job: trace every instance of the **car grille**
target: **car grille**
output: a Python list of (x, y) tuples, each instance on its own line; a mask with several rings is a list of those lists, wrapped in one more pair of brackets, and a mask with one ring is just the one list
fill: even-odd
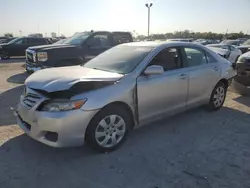
[(27, 50), (26, 53), (26, 58), (27, 62), (31, 63), (35, 63), (33, 59), (33, 53)]
[(39, 102), (41, 98), (39, 95), (32, 93), (26, 93), (26, 94), (24, 93), (23, 103), (30, 109), (37, 104), (38, 100)]

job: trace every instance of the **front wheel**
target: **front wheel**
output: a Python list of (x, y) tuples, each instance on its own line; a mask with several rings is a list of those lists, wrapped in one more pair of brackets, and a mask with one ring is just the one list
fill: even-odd
[(87, 128), (86, 133), (86, 143), (94, 149), (102, 152), (106, 152), (114, 150), (118, 148), (125, 140), (132, 125), (132, 121), (131, 118), (126, 110), (118, 106), (114, 105), (112, 105), (101, 110), (92, 120)]
[(219, 82), (215, 87), (212, 92), (208, 106), (209, 110), (219, 110), (223, 105), (225, 100), (227, 89), (224, 83), (223, 82)]

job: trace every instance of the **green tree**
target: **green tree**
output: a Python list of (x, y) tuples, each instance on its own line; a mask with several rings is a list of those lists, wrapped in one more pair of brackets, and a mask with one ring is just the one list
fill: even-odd
[(13, 37), (13, 34), (11, 33), (5, 33), (4, 35), (5, 37), (9, 37), (9, 38)]

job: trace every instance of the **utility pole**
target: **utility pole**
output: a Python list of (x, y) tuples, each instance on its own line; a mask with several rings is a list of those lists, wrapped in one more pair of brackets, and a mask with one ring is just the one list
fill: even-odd
[(149, 40), (150, 28), (150, 8), (152, 7), (153, 3), (146, 3), (145, 5), (148, 9), (148, 38)]
[(57, 37), (59, 37), (59, 23), (58, 26)]

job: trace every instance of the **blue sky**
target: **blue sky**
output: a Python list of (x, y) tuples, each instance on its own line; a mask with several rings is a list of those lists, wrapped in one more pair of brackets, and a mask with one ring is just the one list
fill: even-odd
[[(24, 35), (36, 32), (46, 33), (57, 32), (64, 33), (67, 37), (76, 32), (88, 30), (108, 30), (112, 31), (117, 30), (133, 31), (134, 30), (138, 33), (143, 34), (147, 34), (147, 11), (145, 4), (149, 0), (0, 0), (0, 35), (6, 32), (11, 32), (18, 36), (20, 29)], [(178, 30), (184, 30), (221, 32), (225, 32), (227, 29), (231, 32), (237, 32), (241, 31), (250, 33), (250, 0), (153, 0), (153, 6), (151, 10), (151, 33), (161, 33), (172, 32)]]

